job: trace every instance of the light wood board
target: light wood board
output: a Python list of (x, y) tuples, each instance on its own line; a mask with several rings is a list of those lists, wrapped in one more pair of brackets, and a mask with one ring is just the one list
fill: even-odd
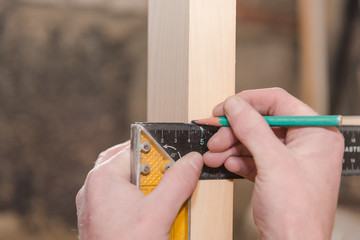
[[(235, 93), (235, 44), (236, 0), (149, 0), (148, 50), (148, 121), (188, 122), (192, 120), (211, 116), (212, 108), (227, 97)], [(229, 180), (207, 180), (199, 183), (191, 201), (191, 240), (232, 239), (233, 205), (233, 182)]]

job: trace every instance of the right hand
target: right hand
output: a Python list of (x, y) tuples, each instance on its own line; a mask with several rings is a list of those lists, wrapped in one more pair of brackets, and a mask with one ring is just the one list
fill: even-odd
[(241, 92), (215, 107), (213, 112), (214, 116), (226, 115), (232, 128), (222, 128), (208, 142), (209, 152), (204, 155), (204, 163), (212, 167), (216, 167), (224, 164), (227, 169), (255, 182), (252, 198), (254, 221), (259, 231), (261, 239), (330, 239), (334, 220), (339, 188), (344, 147), (343, 135), (335, 128), (309, 127), (278, 128), (272, 130), (261, 115), (318, 115), (312, 109), (302, 102), (281, 89), (260, 89)]

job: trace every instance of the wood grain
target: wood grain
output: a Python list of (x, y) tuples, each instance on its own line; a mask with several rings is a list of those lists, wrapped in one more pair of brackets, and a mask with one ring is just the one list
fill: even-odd
[[(149, 0), (148, 55), (148, 121), (176, 121), (187, 122), (192, 120), (211, 116), (212, 108), (227, 97), (235, 93), (235, 44), (236, 0)], [(233, 203), (233, 182), (226, 180), (207, 180), (199, 183), (191, 201), (191, 239), (195, 240), (210, 239), (232, 239)]]

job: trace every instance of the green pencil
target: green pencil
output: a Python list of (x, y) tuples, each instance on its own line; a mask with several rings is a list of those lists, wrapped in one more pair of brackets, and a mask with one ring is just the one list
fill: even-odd
[[(298, 126), (296, 127), (327, 126), (360, 126), (360, 116), (352, 116), (330, 115), (323, 115), (319, 116), (263, 116), (270, 126), (287, 127), (292, 127)], [(194, 123), (200, 125), (223, 126), (231, 126), (225, 116), (221, 116), (219, 117), (215, 117), (197, 120), (191, 121)]]

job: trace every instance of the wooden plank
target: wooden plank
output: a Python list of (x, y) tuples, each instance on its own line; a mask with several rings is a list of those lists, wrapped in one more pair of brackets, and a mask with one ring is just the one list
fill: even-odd
[(300, 31), (300, 79), (301, 99), (321, 114), (327, 114), (329, 106), (329, 97), (328, 74), (327, 51), (325, 16), (325, 0), (297, 0), (298, 8), (298, 15)]
[[(236, 0), (149, 0), (148, 52), (148, 121), (178, 121), (185, 122), (199, 118), (209, 117), (214, 106), (235, 92), (235, 46)], [(204, 239), (232, 239), (232, 230), (233, 182), (225, 180), (210, 180), (199, 183), (191, 202), (191, 239), (199, 240)]]

